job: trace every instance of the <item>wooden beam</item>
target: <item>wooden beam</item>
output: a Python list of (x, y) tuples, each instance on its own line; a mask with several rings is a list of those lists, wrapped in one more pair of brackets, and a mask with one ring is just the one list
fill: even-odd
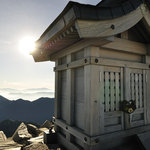
[[(90, 136), (95, 136), (95, 135), (103, 133), (104, 127), (104, 113), (103, 115), (104, 110), (103, 105), (102, 103), (104, 98), (103, 97), (104, 94), (102, 92), (103, 84), (103, 80), (99, 79), (103, 76), (102, 70), (103, 72), (103, 67), (100, 67), (96, 65), (86, 65), (84, 68), (85, 72), (84, 77), (85, 81), (84, 83), (85, 87), (86, 87), (84, 92), (85, 104), (85, 112), (86, 116), (85, 123), (85, 133), (89, 135)], [(93, 46), (85, 48), (84, 52), (84, 57), (94, 57), (99, 56), (99, 47), (96, 47)], [(98, 123), (95, 123), (96, 122)]]
[(150, 64), (150, 56), (146, 56), (148, 55), (144, 56), (143, 55), (144, 63), (149, 64)]
[[(67, 103), (68, 113), (67, 111), (67, 116), (66, 120), (67, 124), (71, 125), (69, 126), (73, 125), (73, 121), (74, 117), (73, 118), (74, 112), (74, 104), (73, 106), (74, 102), (73, 91), (74, 90), (73, 87), (73, 81), (75, 81), (71, 78), (73, 77), (72, 69), (68, 69), (66, 70), (67, 76), (67, 81), (66, 85), (67, 83), (66, 89), (67, 87), (67, 98), (66, 96)], [(66, 133), (66, 139), (69, 141), (71, 141), (72, 137), (67, 131)], [(71, 62), (72, 61), (71, 58), (71, 54), (69, 55), (67, 55), (67, 64)]]
[(81, 59), (74, 61), (69, 64), (68, 63), (68, 68), (76, 68), (89, 64), (89, 62), (87, 58), (85, 62), (85, 58), (84, 58), (82, 59)]
[(145, 5), (146, 6), (141, 7), (141, 9), (143, 16), (143, 22), (145, 25), (145, 26), (149, 32), (150, 34), (150, 12), (149, 8)]
[(135, 42), (124, 39), (116, 38), (115, 36), (115, 40), (113, 42), (106, 44), (100, 47), (104, 48), (111, 49), (115, 50), (120, 51), (131, 53), (142, 55), (146, 55), (147, 53), (147, 48), (146, 44), (141, 43), (137, 42)]
[(91, 113), (91, 82), (90, 84), (91, 78), (91, 65), (88, 65), (84, 67), (84, 88), (85, 86), (84, 91), (84, 113), (86, 117), (85, 116), (84, 123), (84, 129), (86, 134), (90, 136), (91, 132), (91, 116), (92, 118)]
[(68, 63), (69, 64), (59, 65), (55, 67), (54, 66), (54, 71), (60, 71), (70, 69), (76, 68), (90, 64), (90, 57), (86, 57), (88, 58), (84, 58)]
[(147, 104), (149, 100), (147, 99), (150, 97), (147, 97), (147, 92), (149, 91), (146, 91), (149, 85), (147, 85), (147, 81), (148, 83), (147, 78), (147, 70), (143, 70), (143, 94), (144, 108), (144, 125), (148, 124), (148, 122), (147, 109), (150, 109), (148, 108), (147, 107)]
[(91, 45), (96, 46), (101, 46), (111, 42), (114, 41), (114, 37), (112, 35), (111, 37), (105, 38), (95, 38), (87, 39), (83, 39), (76, 43), (64, 49), (62, 49), (62, 50), (51, 55), (50, 60), (53, 61), (54, 61), (59, 58), (72, 53), (80, 50)]
[[(54, 114), (55, 118), (60, 118), (60, 87), (59, 89), (60, 85), (60, 73), (59, 72), (55, 72), (55, 107)], [(59, 65), (58, 64), (58, 59), (55, 63), (55, 66)]]
[[(54, 109), (55, 107), (54, 112), (55, 119), (56, 117), (57, 119), (60, 118), (60, 90), (59, 86), (60, 88), (60, 83), (61, 79), (60, 74), (59, 72), (55, 72), (55, 102), (54, 100), (55, 104)], [(55, 131), (58, 132), (59, 130), (58, 126), (55, 125)], [(56, 67), (58, 64), (58, 60), (56, 60), (55, 65)]]
[(147, 53), (150, 57), (150, 44), (147, 44)]
[(147, 114), (146, 112), (147, 116), (147, 123), (150, 124), (150, 70), (147, 70), (146, 73), (146, 88), (147, 86), (146, 93), (146, 101), (147, 103), (146, 102)]
[[(149, 70), (149, 64), (145, 64), (141, 63), (131, 62), (118, 60), (114, 60), (102, 58), (98, 58), (94, 57), (96, 58), (91, 58), (91, 64), (93, 64), (105, 66), (113, 66), (118, 67), (116, 66), (121, 67), (126, 67), (138, 69), (142, 69)], [(99, 60), (98, 61), (96, 64), (95, 59)]]
[[(150, 125), (138, 127), (132, 128), (130, 129), (117, 132), (115, 132), (107, 134), (95, 136), (88, 136), (81, 131), (74, 127), (72, 127), (68, 125), (59, 119), (56, 119), (55, 122), (55, 124), (68, 132), (74, 136), (82, 141), (86, 144), (90, 145), (94, 145), (98, 143), (96, 142), (99, 141), (101, 143), (109, 141), (113, 140), (111, 139), (114, 138), (122, 138), (126, 137), (137, 134), (148, 131), (150, 130)], [(85, 140), (86, 137), (86, 142)], [(67, 130), (66, 128), (67, 126)]]
[(128, 40), (128, 30), (126, 31), (121, 33), (121, 38), (124, 39)]
[[(124, 78), (125, 76), (124, 81), (124, 97), (126, 101), (127, 101), (131, 100), (130, 89), (130, 75), (131, 69), (127, 67), (125, 67), (124, 70)], [(125, 124), (125, 129), (127, 129), (131, 128), (131, 115), (127, 113), (126, 112), (124, 116), (125, 120), (124, 122)]]
[(57, 133), (58, 141), (58, 143), (62, 144), (62, 145), (66, 147), (64, 148), (69, 148), (71, 150), (80, 150), (80, 148), (77, 148), (79, 147), (75, 145), (64, 138), (64, 136), (63, 136), (59, 133)]
[[(81, 59), (74, 61), (67, 65), (68, 64), (63, 65), (59, 65), (54, 68), (54, 71), (60, 71), (68, 69), (71, 69), (83, 66), (90, 65), (88, 64), (98, 65), (111, 66), (126, 67), (138, 69), (144, 69), (149, 70), (150, 58), (149, 56), (146, 56), (145, 59), (145, 63), (131, 62), (127, 61), (117, 60), (110, 59), (97, 57), (86, 57), (83, 59)], [(96, 59), (99, 62), (95, 62)], [(87, 61), (85, 64), (85, 60)]]
[(71, 8), (65, 15), (61, 16), (61, 18), (54, 21), (43, 34), (39, 40), (38, 39), (38, 43), (42, 44), (44, 43), (55, 36), (59, 33), (63, 31), (65, 27), (66, 28), (69, 24), (71, 24), (75, 18), (75, 16), (73, 8)]
[(95, 142), (96, 140), (97, 142), (97, 140), (101, 142), (101, 143), (105, 142), (109, 143), (107, 142), (112, 141), (112, 138), (116, 138), (116, 139), (128, 137), (136, 134), (142, 133), (150, 130), (150, 125), (146, 125), (148, 126), (144, 126), (132, 128), (128, 130), (124, 130), (119, 132), (115, 132), (103, 135), (102, 135), (95, 137), (91, 137), (91, 144), (93, 143), (94, 146)]
[(67, 132), (79, 139), (84, 143), (87, 144), (91, 145), (90, 144), (90, 137), (85, 134), (84, 133), (82, 130), (80, 130), (77, 128), (70, 126), (62, 121), (63, 120), (57, 119), (56, 118), (54, 122), (55, 124), (56, 125), (63, 129)]
[(60, 71), (68, 69), (67, 68), (67, 64), (63, 64), (65, 65), (59, 65), (55, 67), (54, 66), (54, 71)]
[(143, 17), (142, 10), (141, 12), (141, 7), (144, 7), (144, 3), (135, 10), (130, 13), (121, 17), (113, 19), (107, 20), (94, 21), (82, 20), (77, 20), (75, 24), (79, 34), (80, 38), (84, 38), (101, 37), (105, 37), (115, 35), (119, 33), (121, 33), (127, 30), (137, 24)]
[[(73, 117), (72, 114), (73, 116), (72, 112), (73, 114), (72, 102), (71, 102), (73, 97), (72, 96), (72, 90), (73, 92), (72, 85), (72, 70), (71, 69), (67, 69), (67, 88), (66, 86), (67, 90), (67, 103), (68, 107), (67, 105), (68, 110), (67, 117), (67, 121), (66, 119), (67, 124), (72, 125), (73, 121)], [(67, 63), (70, 63), (71, 61), (71, 55), (68, 55), (67, 58)]]

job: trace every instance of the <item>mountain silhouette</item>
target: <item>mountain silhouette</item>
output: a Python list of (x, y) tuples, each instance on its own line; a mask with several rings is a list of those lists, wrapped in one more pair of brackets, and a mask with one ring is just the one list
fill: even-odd
[(9, 104), (10, 101), (4, 97), (0, 95), (0, 107), (4, 106), (5, 105)]
[(35, 122), (41, 124), (46, 120), (51, 120), (54, 113), (54, 98), (40, 98), (32, 102), (27, 100), (20, 99), (13, 101), (11, 101), (7, 99), (2, 96), (0, 96), (0, 122), (7, 119), (13, 120), (26, 121), (28, 122), (29, 121)]

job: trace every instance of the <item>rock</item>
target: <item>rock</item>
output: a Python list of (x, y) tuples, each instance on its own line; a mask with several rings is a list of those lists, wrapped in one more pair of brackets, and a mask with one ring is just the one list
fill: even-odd
[(21, 150), (22, 145), (19, 144), (10, 139), (8, 139), (5, 141), (0, 143), (0, 150)]
[(42, 143), (43, 141), (43, 136), (37, 136), (39, 137), (35, 137), (28, 140), (28, 141), (30, 144), (35, 143)]
[(0, 142), (3, 142), (7, 140), (6, 136), (3, 131), (0, 131)]
[(49, 129), (45, 128), (39, 128), (40, 132), (49, 131)]
[(27, 126), (23, 123), (22, 122), (15, 132), (12, 137), (12, 138), (15, 142), (19, 142), (23, 140), (26, 140), (32, 137), (32, 136), (28, 131)]
[(35, 143), (30, 145), (29, 145), (23, 148), (23, 150), (49, 150), (49, 147), (48, 149), (47, 145), (40, 143)]
[(38, 136), (38, 135), (40, 132), (36, 126), (31, 124), (27, 124), (27, 128), (29, 133), (34, 137)]
[(39, 136), (43, 135), (43, 132), (48, 131), (50, 131), (46, 128), (39, 128), (39, 132), (40, 132)]
[(47, 120), (41, 125), (41, 128), (48, 128), (48, 129), (52, 127), (53, 126), (52, 122), (51, 122)]

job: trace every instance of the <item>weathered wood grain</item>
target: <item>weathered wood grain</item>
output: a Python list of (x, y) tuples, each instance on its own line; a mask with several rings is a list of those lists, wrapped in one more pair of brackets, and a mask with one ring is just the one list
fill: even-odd
[(93, 45), (100, 46), (105, 44), (109, 42), (112, 42), (114, 40), (113, 35), (112, 37), (104, 38), (97, 38), (83, 39), (75, 43), (70, 46), (69, 46), (58, 52), (53, 54), (50, 56), (50, 60), (53, 61), (57, 59), (67, 55), (81, 50), (85, 48), (86, 47)]
[[(60, 100), (60, 87), (59, 89), (60, 85), (60, 80), (61, 80), (60, 76), (60, 72), (55, 72), (55, 104), (54, 115), (56, 118), (60, 118), (60, 103), (61, 105)], [(55, 63), (55, 66), (59, 65), (58, 64), (58, 59)]]
[[(90, 137), (88, 136), (86, 136), (88, 135), (84, 133), (84, 131), (79, 129), (75, 127), (70, 126), (65, 123), (61, 120), (60, 119), (56, 119), (55, 122), (56, 126), (57, 125), (69, 133), (73, 135), (77, 138), (79, 139), (84, 143), (90, 143)], [(85, 137), (87, 139), (85, 142)], [(66, 128), (67, 126), (67, 130)]]
[[(115, 100), (116, 104), (115, 108), (116, 106), (116, 110), (117, 112), (120, 108), (120, 104), (119, 104), (121, 97), (120, 98), (121, 92), (121, 88), (120, 90), (121, 86), (119, 85), (121, 85), (119, 81), (119, 79), (121, 79), (119, 76), (120, 76), (120, 73), (117, 72), (115, 76), (115, 95), (116, 101)], [(120, 80), (120, 81), (121, 81), (122, 80)]]
[(114, 93), (115, 95), (114, 86), (115, 85), (114, 78), (115, 80), (114, 72), (111, 72), (110, 75), (110, 106), (111, 104), (110, 109), (112, 111), (116, 110), (115, 109), (114, 105), (115, 103), (115, 98)]
[(84, 68), (82, 67), (78, 67), (80, 68), (76, 68), (74, 71), (74, 105), (75, 109), (74, 116), (75, 114), (74, 118), (75, 116), (74, 120), (75, 119), (74, 123), (76, 126), (77, 127), (84, 130), (84, 124), (85, 126), (84, 122), (85, 124), (84, 120), (85, 116), (84, 108), (85, 110), (84, 99)]
[(60, 92), (61, 95), (60, 96), (61, 108), (60, 107), (61, 113), (61, 117), (65, 122), (67, 118), (67, 112), (68, 114), (67, 109), (67, 72), (65, 71), (61, 71), (61, 94)]
[(147, 70), (146, 73), (147, 78), (146, 76), (147, 80), (146, 78), (146, 88), (147, 86), (146, 91), (146, 96), (147, 97), (146, 101), (147, 99), (146, 104), (146, 111), (147, 119), (147, 123), (150, 124), (150, 70)]
[(143, 55), (147, 53), (147, 48), (146, 44), (141, 43), (127, 40), (126, 39), (122, 39), (115, 37), (115, 40), (113, 42), (106, 44), (102, 46), (103, 48), (112, 49), (119, 51), (127, 52), (137, 54)]
[[(141, 7), (143, 7), (143, 3), (141, 6), (134, 11), (124, 16), (118, 18), (107, 20), (94, 21), (78, 20), (76, 22), (76, 27), (78, 31), (80, 38), (84, 38), (99, 37), (105, 37), (118, 34), (119, 33), (121, 33), (127, 30), (132, 27), (140, 21), (143, 17), (143, 15), (141, 11)], [(114, 25), (115, 29), (112, 29), (111, 26)]]
[(107, 113), (109, 110), (110, 106), (109, 101), (110, 103), (110, 92), (109, 88), (110, 90), (109, 86), (110, 88), (109, 76), (109, 72), (105, 72), (105, 92), (104, 90), (105, 94), (105, 108), (104, 109)]
[(138, 94), (139, 90), (138, 92), (138, 74), (135, 74), (135, 97), (136, 103), (136, 107), (139, 108), (139, 103), (138, 98), (139, 100)]

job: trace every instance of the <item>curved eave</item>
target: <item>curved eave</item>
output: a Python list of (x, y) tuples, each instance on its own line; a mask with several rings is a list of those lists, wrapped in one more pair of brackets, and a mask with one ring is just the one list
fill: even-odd
[(41, 36), (39, 40), (39, 41), (43, 42), (43, 41), (47, 40), (47, 35), (52, 38), (53, 36), (64, 28), (69, 24), (76, 20), (76, 19), (87, 20), (106, 20), (113, 19), (124, 16), (137, 9), (143, 2), (140, 0), (126, 0), (125, 2), (120, 5), (116, 5), (115, 7), (106, 6), (108, 7), (99, 6), (87, 5), (74, 2), (69, 2), (62, 12), (54, 21), (45, 31)]
[(126, 3), (131, 3), (134, 7), (138, 5), (138, 3), (141, 3), (146, 2), (150, 7), (150, 0), (116, 0), (118, 1), (114, 0), (103, 0), (96, 5), (99, 7), (115, 7), (123, 5), (129, 5)]
[[(142, 19), (144, 23), (146, 28), (150, 31), (150, 13), (149, 9), (146, 5), (141, 2), (137, 0), (140, 3), (137, 3), (133, 8), (129, 7), (128, 11), (122, 11), (125, 13), (119, 13), (119, 17), (116, 15), (120, 10), (115, 7), (111, 9), (100, 7), (89, 5), (85, 5), (77, 3), (70, 2), (64, 10), (58, 17), (48, 28), (43, 34), (37, 42), (37, 47), (36, 51), (31, 54), (36, 62), (44, 61), (48, 61), (51, 55), (75, 43), (84, 38), (101, 38), (112, 36), (123, 32), (129, 29), (135, 25)], [(115, 12), (110, 14), (110, 9), (112, 13), (112, 9), (117, 11)]]
[(65, 30), (59, 34), (54, 38), (50, 39), (43, 43), (41, 44), (38, 40), (37, 45), (38, 45), (35, 51), (31, 54), (34, 58), (35, 62), (45, 61), (49, 61), (52, 54), (57, 52), (77, 42), (80, 40), (81, 40), (77, 31), (74, 26), (70, 26), (72, 27), (68, 27), (67, 30)]
[(99, 37), (106, 37), (118, 34), (125, 31), (129, 29), (138, 23), (144, 16), (147, 10), (143, 3), (137, 9), (133, 11), (128, 14), (118, 18), (106, 20), (93, 21), (85, 20), (77, 20), (76, 23), (76, 27), (78, 30), (78, 34), (79, 32), (80, 37), (84, 38)]

